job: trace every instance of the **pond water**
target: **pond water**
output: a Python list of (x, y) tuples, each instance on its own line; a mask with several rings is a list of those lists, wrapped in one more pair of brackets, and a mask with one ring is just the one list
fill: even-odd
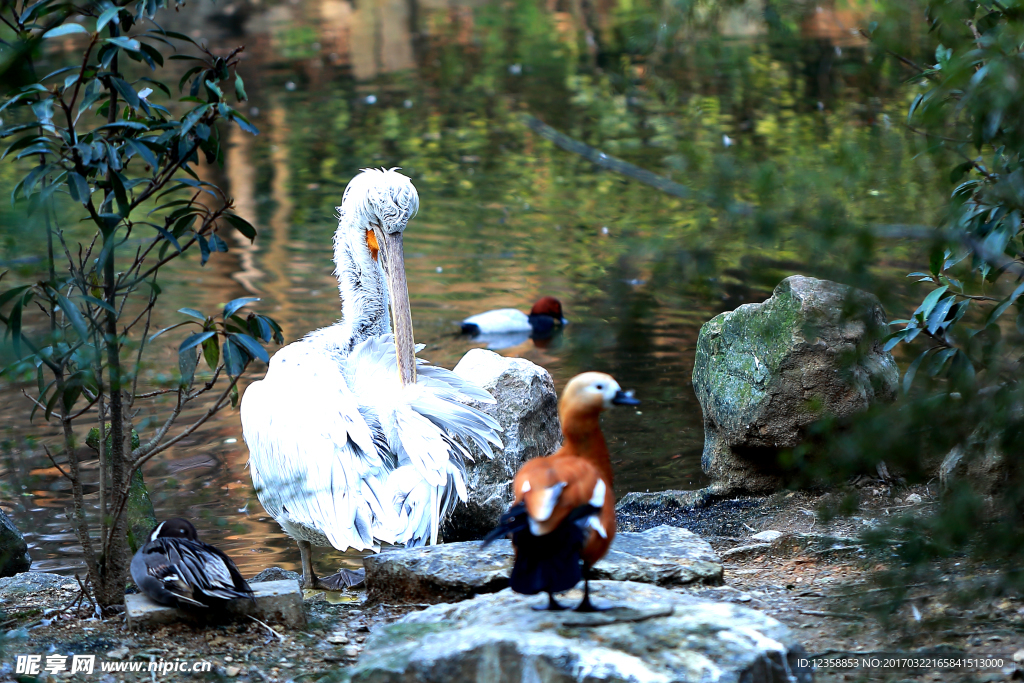
[[(405, 236), (416, 340), (427, 345), (421, 356), (450, 369), (474, 343), (456, 334), (459, 319), (498, 306), (526, 309), (542, 294), (561, 298), (571, 324), (546, 345), (527, 341), (499, 353), (527, 358), (549, 369), (559, 390), (571, 376), (586, 370), (608, 371), (644, 401), (638, 410), (615, 411), (604, 418), (619, 491), (701, 487), (702, 418), (690, 381), (698, 328), (716, 313), (766, 298), (778, 281), (794, 272), (832, 278), (871, 289), (901, 318), (909, 300), (903, 273), (918, 266), (919, 246), (883, 236), (935, 221), (949, 184), (899, 124), (915, 91), (900, 72), (850, 31), (865, 15), (810, 3), (768, 18), (758, 1), (684, 15), (676, 4), (631, 1), (311, 0), (211, 3), (203, 0), (168, 18), (168, 26), (206, 41), (218, 51), (246, 44), (243, 68), (257, 138), (231, 129), (224, 167), (205, 167), (201, 173), (231, 190), (238, 210), (260, 230), (254, 246), (238, 242), (204, 266), (183, 262), (165, 277), (167, 312), (185, 306), (208, 310), (238, 296), (260, 296), (259, 310), (278, 319), (288, 342), (337, 319), (339, 307), (330, 258), (333, 215), (347, 181), (362, 167), (400, 166), (419, 187), (422, 209)], [(159, 517), (184, 516), (198, 520), (204, 538), (231, 553), (247, 576), (271, 565), (298, 568), (298, 552), (253, 496), (237, 411), (227, 410), (144, 469)], [(63, 514), (71, 491), (43, 454), (43, 444), (58, 443), (53, 426), (27, 419), (30, 407), (17, 385), (0, 384), (4, 433), (0, 500), (27, 533), (38, 570), (71, 572), (82, 569), (81, 551)], [(524, 117), (532, 115), (577, 140), (677, 182), (689, 190), (685, 198), (661, 192), (556, 147), (530, 130)], [(5, 264), (42, 248), (38, 236), (5, 215)], [(154, 384), (177, 370), (173, 352), (180, 339), (170, 335), (155, 349), (145, 380)], [(322, 572), (357, 557), (323, 551), (317, 557)], [(14, 275), (29, 279), (36, 265), (20, 260)], [(140, 431), (153, 427), (142, 413)]]

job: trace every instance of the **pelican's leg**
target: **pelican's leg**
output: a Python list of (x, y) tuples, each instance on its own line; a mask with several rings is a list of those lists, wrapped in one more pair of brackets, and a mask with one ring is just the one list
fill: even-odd
[(298, 540), (297, 543), (299, 548), (303, 574), (302, 585), (302, 589), (313, 589), (317, 587), (318, 580), (315, 574), (312, 563), (312, 547), (310, 541)]
[(543, 606), (533, 606), (532, 609), (539, 611), (562, 611), (569, 608), (559, 603), (551, 592), (548, 592), (549, 600), (547, 605)]

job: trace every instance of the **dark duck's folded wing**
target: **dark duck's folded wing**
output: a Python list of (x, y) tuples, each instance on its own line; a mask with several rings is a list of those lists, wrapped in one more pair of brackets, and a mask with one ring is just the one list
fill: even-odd
[(151, 599), (160, 604), (176, 607), (190, 606), (205, 607), (203, 603), (195, 599), (192, 587), (179, 567), (168, 557), (163, 541), (151, 541), (138, 550), (131, 563), (131, 575), (138, 588)]
[(201, 541), (177, 540), (173, 544), (178, 555), (177, 565), (191, 586), (205, 597), (226, 600), (241, 598), (254, 599), (252, 591), (230, 558), (220, 550)]

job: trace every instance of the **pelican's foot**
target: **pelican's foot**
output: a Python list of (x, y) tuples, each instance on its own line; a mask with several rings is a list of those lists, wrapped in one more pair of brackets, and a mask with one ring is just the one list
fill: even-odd
[(336, 574), (315, 580), (315, 588), (322, 590), (339, 592), (359, 585), (365, 583), (365, 569), (355, 570), (341, 569)]
[(563, 605), (556, 601), (553, 594), (548, 593), (549, 599), (548, 603), (542, 606), (536, 605), (532, 606), (531, 608), (536, 611), (563, 611), (569, 609), (567, 606)]

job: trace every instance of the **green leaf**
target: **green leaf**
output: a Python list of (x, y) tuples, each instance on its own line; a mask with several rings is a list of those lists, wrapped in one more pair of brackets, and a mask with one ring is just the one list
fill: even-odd
[(46, 140), (46, 138), (39, 137), (34, 134), (30, 134), (14, 142), (0, 155), (0, 159), (6, 158), (11, 153), (27, 147), (37, 141)]
[(179, 136), (184, 137), (188, 132), (202, 117), (210, 108), (210, 104), (204, 104), (194, 109), (186, 115), (182, 122), (182, 125), (179, 131)]
[(139, 155), (148, 166), (154, 171), (158, 169), (158, 162), (156, 157), (148, 146), (135, 140), (130, 139), (125, 141), (125, 146), (129, 152), (126, 158), (130, 158), (135, 155)]
[(89, 339), (89, 328), (76, 305), (70, 301), (67, 297), (58, 292), (51, 292), (55, 294), (61, 309), (76, 332), (83, 341)]
[(194, 317), (201, 321), (205, 322), (207, 318), (202, 312), (195, 309), (189, 308), (182, 308), (177, 311), (180, 313)]
[(125, 179), (121, 174), (115, 171), (111, 171), (109, 175), (111, 183), (118, 206), (118, 212), (123, 217), (127, 217), (131, 211), (131, 207), (128, 194), (124, 185)]
[(229, 222), (236, 230), (251, 241), (255, 239), (257, 233), (254, 227), (249, 222), (237, 215), (225, 213), (226, 214), (222, 214), (222, 218)]
[(0, 310), (11, 300), (16, 297), (23, 294), (26, 290), (30, 289), (30, 285), (22, 285), (8, 290), (0, 295)]
[(223, 319), (226, 320), (236, 313), (240, 309), (249, 304), (260, 301), (260, 298), (256, 297), (244, 297), (230, 301), (225, 307), (222, 314)]
[(232, 339), (228, 337), (223, 346), (223, 356), (225, 367), (230, 377), (238, 377), (244, 371), (246, 355)]
[(932, 311), (935, 307), (943, 293), (945, 293), (949, 286), (942, 286), (928, 294), (919, 308), (915, 312), (915, 316), (920, 313), (923, 320), (927, 320)]
[(270, 359), (268, 352), (257, 341), (247, 334), (240, 333), (229, 336), (233, 340), (242, 348), (244, 348), (251, 358), (260, 360), (268, 364)]
[(89, 32), (85, 27), (79, 24), (72, 23), (68, 23), (49, 30), (42, 35), (43, 39), (53, 38), (80, 33), (88, 34)]
[(985, 324), (986, 326), (995, 322), (1024, 292), (1024, 284), (1021, 284), (1005, 299), (993, 309), (987, 317)]
[(151, 130), (148, 125), (137, 121), (118, 120), (104, 125), (96, 129), (97, 131), (106, 129), (117, 128), (127, 128), (132, 130), (145, 131)]
[(85, 178), (77, 172), (72, 171), (68, 173), (67, 183), (72, 199), (78, 201), (84, 205), (88, 204), (91, 195), (89, 185)]
[(121, 8), (115, 6), (109, 8), (100, 14), (101, 15), (97, 18), (96, 31), (98, 32), (103, 30), (107, 24), (116, 19), (117, 15)]
[(235, 83), (234, 83), (236, 98), (238, 102), (243, 102), (248, 100), (243, 81), (240, 75), (236, 70), (235, 79)]
[(140, 44), (138, 40), (123, 36), (113, 37), (105, 39), (106, 42), (131, 52), (140, 52)]
[(220, 360), (220, 347), (218, 337), (215, 336), (203, 342), (202, 347), (202, 352), (208, 366), (211, 370), (215, 370)]
[(110, 79), (111, 84), (114, 88), (124, 99), (129, 106), (138, 109), (140, 101), (137, 93), (132, 86), (122, 79), (112, 76)]
[(217, 96), (218, 100), (223, 98), (223, 91), (215, 84), (211, 80), (206, 80), (205, 84), (208, 89)]
[(925, 359), (927, 355), (933, 351), (934, 347), (925, 350), (913, 361), (906, 371), (903, 381), (903, 389), (904, 393), (909, 393), (914, 378), (920, 366)]
[[(179, 81), (179, 92), (182, 91), (184, 86), (193, 75), (204, 70), (206, 66), (195, 66), (186, 71)], [(175, 60), (175, 55), (170, 58)]]
[(117, 311), (107, 302), (88, 295), (82, 295), (81, 298), (86, 301), (115, 315), (117, 315)]
[(927, 317), (926, 323), (929, 333), (934, 334), (945, 321), (950, 310), (956, 302), (956, 298), (953, 294), (944, 298), (938, 303)]
[(186, 325), (190, 325), (195, 324), (191, 321), (184, 321), (167, 327), (162, 329), (155, 333), (150, 337), (148, 341), (151, 342), (166, 332), (179, 327)]
[(213, 331), (205, 331), (192, 334), (183, 341), (179, 347), (179, 355), (197, 346), (207, 339), (215, 335), (217, 333)]
[(198, 365), (199, 353), (194, 347), (179, 352), (179, 369), (181, 377), (179, 382), (179, 386), (186, 390), (192, 386), (196, 369)]

